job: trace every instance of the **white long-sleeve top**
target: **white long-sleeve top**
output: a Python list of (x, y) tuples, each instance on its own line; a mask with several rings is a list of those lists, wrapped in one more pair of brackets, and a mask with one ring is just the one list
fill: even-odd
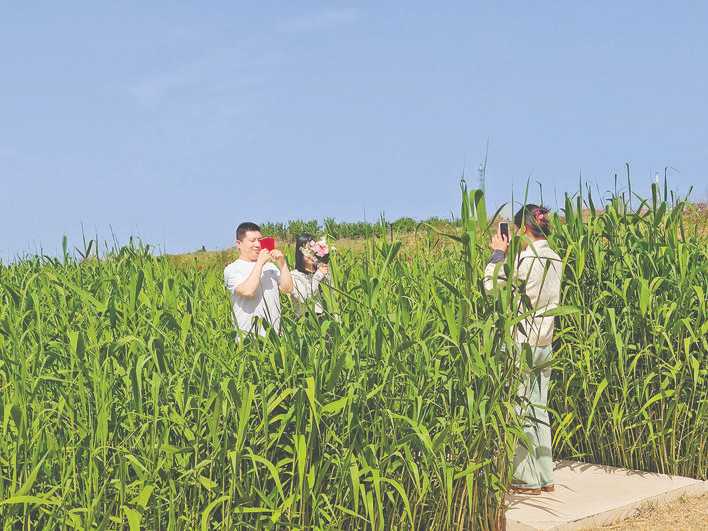
[[(557, 307), (560, 302), (560, 294), (562, 270), (562, 259), (549, 245), (546, 239), (533, 241), (520, 254), (512, 274), (515, 280), (521, 280), (526, 294), (530, 300), (531, 308), (526, 307), (522, 304), (519, 309), (519, 313), (526, 313), (533, 307), (533, 315), (523, 320), (515, 331), (515, 340), (520, 343), (528, 343), (533, 346), (545, 346), (552, 343), (554, 327), (554, 317), (539, 317), (542, 313)], [(488, 292), (494, 289), (495, 281), (498, 286), (506, 281), (503, 270), (503, 261), (494, 258), (485, 268), (484, 287)]]
[(298, 270), (293, 270), (291, 274), (293, 281), (293, 288), (291, 295), (296, 316), (299, 317), (305, 313), (308, 298), (313, 300), (315, 313), (320, 314), (324, 312), (321, 294), (319, 288), (321, 282), (327, 283), (331, 282), (331, 273), (323, 274), (320, 270), (313, 273), (304, 273)]

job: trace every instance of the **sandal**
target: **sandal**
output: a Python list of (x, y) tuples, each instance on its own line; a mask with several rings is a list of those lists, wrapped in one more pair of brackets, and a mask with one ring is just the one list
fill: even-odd
[(554, 484), (547, 484), (549, 485), (542, 486), (541, 489), (544, 492), (554, 492), (555, 488)]
[(543, 488), (532, 488), (516, 486), (511, 486), (511, 492), (515, 494), (540, 495)]

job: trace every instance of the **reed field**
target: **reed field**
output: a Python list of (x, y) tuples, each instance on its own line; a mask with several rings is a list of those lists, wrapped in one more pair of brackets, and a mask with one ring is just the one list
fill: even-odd
[[(511, 282), (490, 294), (482, 290), (482, 274), (489, 257), (489, 234), (497, 216), (487, 210), (482, 192), (463, 189), (459, 221), (449, 224), (422, 224), (404, 246), (394, 233), (373, 230), (358, 250), (341, 248), (332, 259), (333, 287), (324, 289), (327, 315), (322, 321), (312, 314), (296, 321), (285, 298), (283, 332), (237, 343), (222, 275), (224, 261), (200, 268), (153, 255), (145, 246), (129, 245), (100, 257), (31, 257), (0, 267), (0, 515), (4, 529), (495, 529), (502, 521), (514, 450), (522, 434), (524, 407), (516, 392), (526, 356), (516, 356), (510, 329), (525, 316), (518, 313), (520, 287)], [(597, 203), (587, 193), (567, 197), (562, 211), (554, 214), (551, 244), (563, 259), (563, 304), (553, 312), (557, 319), (551, 403), (555, 456), (703, 478), (708, 476), (707, 298), (708, 284), (708, 240), (703, 232), (683, 223), (686, 204), (655, 185), (648, 201), (616, 195)]]

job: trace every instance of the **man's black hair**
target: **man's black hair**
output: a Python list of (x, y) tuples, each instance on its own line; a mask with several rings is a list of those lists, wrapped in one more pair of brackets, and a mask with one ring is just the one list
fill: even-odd
[(252, 222), (244, 222), (239, 224), (236, 231), (236, 239), (241, 242), (245, 236), (247, 232), (252, 231), (256, 231), (260, 232), (260, 227), (256, 224)]

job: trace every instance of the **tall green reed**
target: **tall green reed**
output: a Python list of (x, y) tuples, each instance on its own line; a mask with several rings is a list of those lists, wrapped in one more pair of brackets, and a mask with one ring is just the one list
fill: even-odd
[[(39, 527), (201, 529), (292, 527), (362, 529), (493, 528), (501, 522), (513, 451), (521, 436), (516, 389), (519, 371), (512, 356), (511, 326), (518, 321), (518, 294), (511, 283), (488, 297), (481, 289), (490, 225), (483, 195), (462, 187), (461, 230), (443, 235), (422, 230), (413, 245), (371, 237), (362, 253), (343, 252), (333, 258), (334, 285), (324, 292), (328, 315), (295, 320), (286, 301), (283, 333), (236, 344), (220, 270), (184, 268), (132, 244), (98, 260), (31, 258), (0, 269), (0, 517), (6, 529)], [(672, 204), (657, 192), (634, 210), (619, 195), (597, 210), (591, 197), (567, 198), (562, 218), (555, 218), (552, 243), (564, 260), (563, 303), (579, 310), (558, 317), (554, 384), (551, 393), (556, 452), (565, 457), (706, 477), (706, 242), (681, 226), (681, 203)], [(580, 216), (588, 204), (592, 212), (586, 221)]]
[[(372, 238), (363, 254), (342, 253), (333, 260), (335, 283), (327, 296), (329, 315), (323, 322), (311, 314), (296, 322), (286, 302), (283, 334), (236, 343), (220, 271), (177, 268), (168, 259), (152, 257), (144, 248), (129, 246), (101, 260), (74, 261), (68, 254), (63, 262), (34, 258), (0, 270), (0, 370), (2, 430), (0, 434), (0, 515), (6, 527), (35, 527), (224, 528), (304, 527), (319, 528), (492, 528), (500, 523), (514, 435), (509, 420), (514, 411), (509, 361), (500, 348), (507, 334), (496, 326), (497, 311), (483, 301), (464, 272), (478, 270), (485, 257), (479, 236), (478, 243), (437, 252), (431, 238), (422, 237), (415, 248), (402, 252), (401, 243)], [(468, 236), (486, 230), (486, 216), (475, 216), (466, 228)]]
[(708, 284), (708, 253), (705, 239), (682, 225), (686, 199), (670, 198), (666, 184), (663, 194), (657, 184), (652, 185), (652, 197), (632, 207), (628, 197), (616, 194), (598, 208), (591, 194), (565, 198), (564, 221), (555, 218), (553, 244), (563, 251), (565, 270), (563, 300), (582, 309), (579, 313), (562, 317), (557, 335), (557, 376), (550, 391), (551, 406), (556, 412), (554, 443), (562, 456), (643, 470), (707, 478), (708, 389), (706, 385), (706, 353), (708, 349), (708, 324), (706, 320), (706, 291)]

